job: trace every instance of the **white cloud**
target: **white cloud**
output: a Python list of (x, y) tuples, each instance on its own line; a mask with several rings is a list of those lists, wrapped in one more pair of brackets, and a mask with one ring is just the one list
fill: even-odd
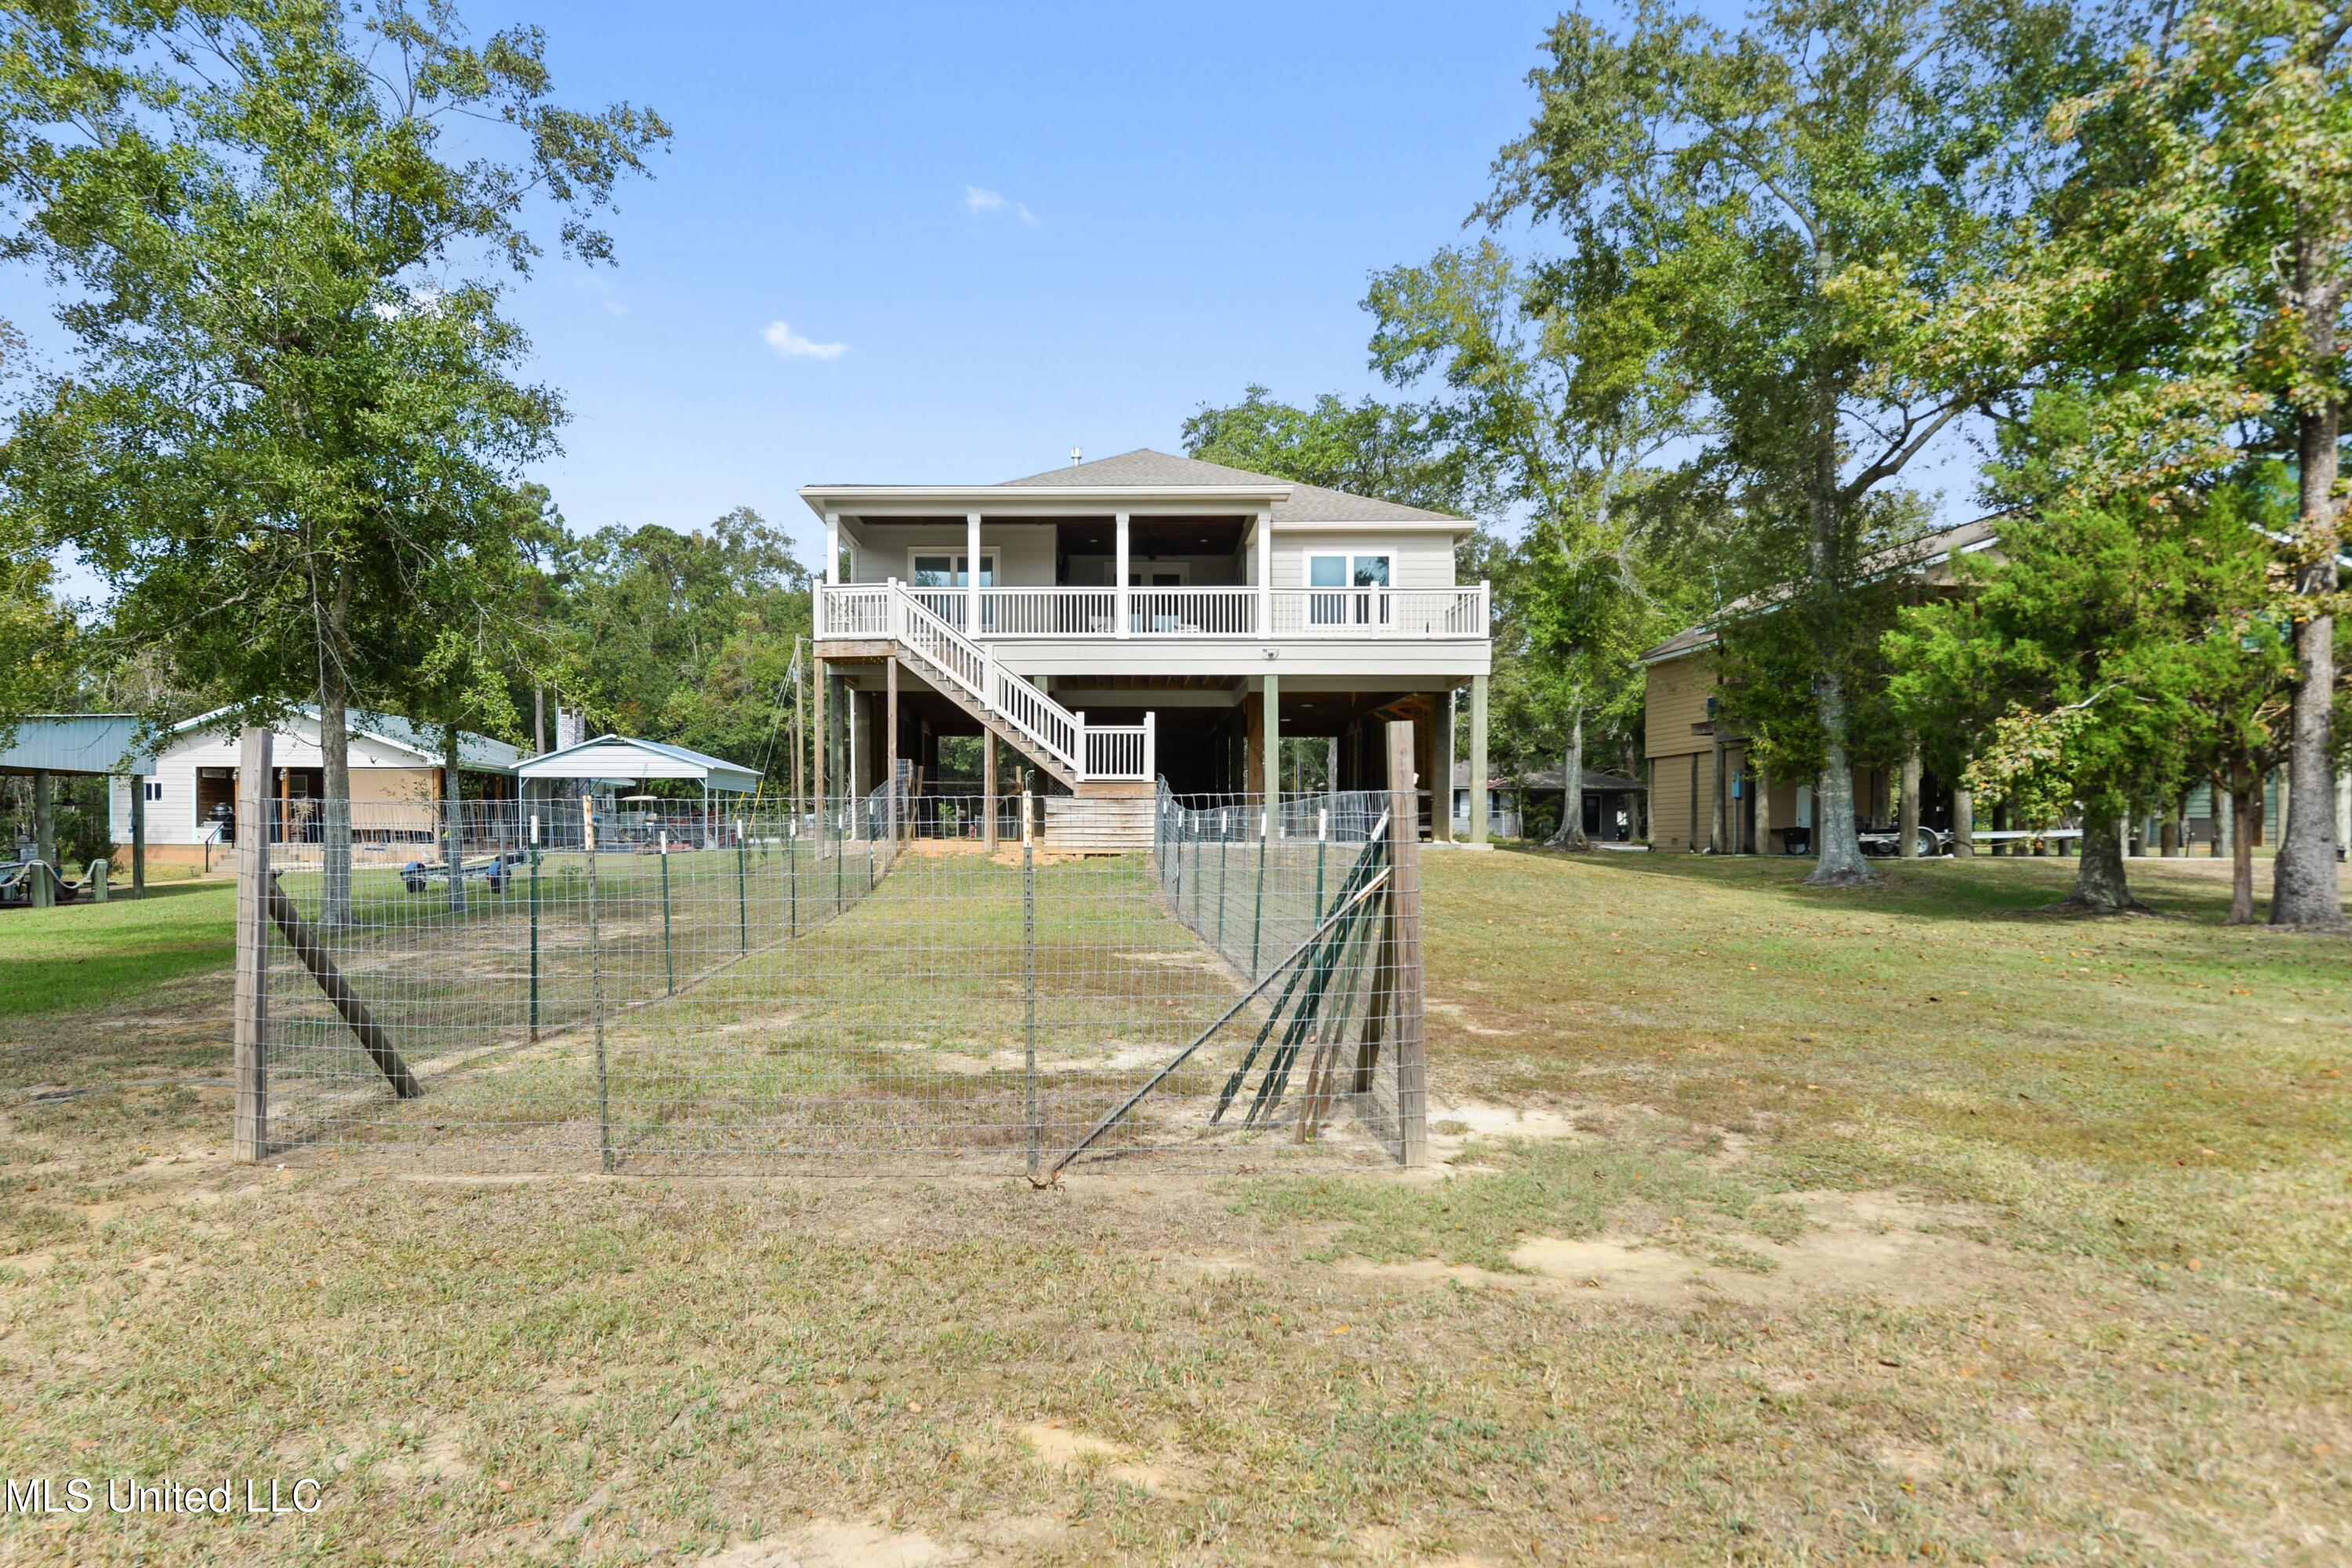
[(1039, 227), (1039, 220), (1024, 203), (1011, 200), (997, 191), (967, 184), (961, 205), (969, 216), (981, 218), (1002, 215), (1012, 216), (1030, 229)]
[(787, 357), (805, 357), (824, 360), (835, 359), (845, 353), (848, 346), (845, 342), (817, 342), (793, 331), (784, 321), (777, 320), (768, 324), (763, 332), (764, 340), (780, 353)]
[(599, 274), (583, 268), (573, 275), (576, 285), (602, 308), (608, 316), (617, 319), (628, 314), (628, 303), (616, 288)]

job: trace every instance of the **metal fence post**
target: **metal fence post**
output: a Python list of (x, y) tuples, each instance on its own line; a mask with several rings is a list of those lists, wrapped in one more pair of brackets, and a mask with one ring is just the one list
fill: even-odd
[(1414, 767), (1414, 726), (1411, 721), (1391, 721), (1387, 727), (1391, 886), (1388, 907), (1391, 933), (1388, 948), (1394, 972), (1390, 990), (1396, 1070), (1400, 1163), (1409, 1168), (1427, 1163), (1424, 1001), (1421, 950), (1421, 893), (1419, 882), (1417, 781)]
[(583, 844), (587, 856), (587, 913), (591, 969), (591, 1000), (599, 1115), (601, 1163), (607, 1173), (614, 1168), (610, 1112), (609, 1084), (598, 915), (598, 885), (593, 798), (583, 795), (582, 801), (583, 826)]
[(739, 904), (739, 952), (748, 954), (748, 906), (746, 850), (742, 819), (739, 817), (736, 824)]
[(675, 994), (675, 977), (672, 931), (669, 853), (667, 835), (665, 828), (659, 832), (657, 844), (660, 864), (660, 882), (662, 901), (666, 994)]
[(1329, 816), (1328, 808), (1318, 809), (1314, 911), (1315, 922), (1319, 923), (1322, 918), (1325, 885)]
[(539, 814), (533, 812), (530, 818), (529, 902), (530, 925), (529, 1028), (530, 1041), (537, 1042), (541, 1018), (541, 952), (540, 930), (541, 822)]
[[(1180, 861), (1188, 843), (1193, 854), (1189, 880), (1192, 891), (1193, 908), (1192, 924), (1197, 934), (1201, 919), (1201, 907), (1202, 852), (1197, 832), (1185, 828), (1183, 839), (1179, 844)], [(1184, 827), (1183, 823), (1180, 821), (1180, 827)]]
[(1229, 880), (1228, 876), (1230, 829), (1230, 808), (1220, 809), (1218, 823), (1220, 850), (1218, 868), (1218, 902), (1215, 946), (1223, 955), (1226, 909), (1229, 900)]
[(272, 768), (272, 731), (266, 727), (249, 726), (242, 731), (237, 792), (236, 972), (234, 981), (234, 1071), (236, 1100), (232, 1155), (240, 1162), (258, 1162), (268, 1153), (267, 993), (269, 851), (268, 787)]
[(787, 844), (787, 871), (789, 910), (788, 936), (797, 937), (797, 842), (798, 815), (796, 811), (788, 823)]
[(1028, 1173), (1033, 1182), (1038, 1177), (1042, 1160), (1042, 1144), (1037, 1056), (1037, 1003), (1034, 855), (1033, 836), (1027, 829), (1027, 803), (1024, 796), (1023, 851), (1023, 932), (1024, 972), (1024, 1036), (1028, 1136)]
[(1264, 912), (1266, 862), (1269, 842), (1269, 814), (1261, 812), (1260, 849), (1255, 891), (1250, 973), (1254, 979), (1258, 970)]

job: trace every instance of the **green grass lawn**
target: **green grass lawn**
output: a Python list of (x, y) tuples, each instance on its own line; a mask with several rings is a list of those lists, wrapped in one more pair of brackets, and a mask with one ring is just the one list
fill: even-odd
[(47, 910), (0, 910), (0, 1019), (85, 1011), (116, 999), (134, 997), (163, 984), (225, 967), (234, 955), (235, 886), (224, 880), (150, 885), (142, 900), (120, 892), (106, 904), (79, 903)]
[(48, 933), (91, 914), (119, 921), (116, 981), (0, 1018), (0, 1474), (320, 1479), (326, 1502), (311, 1519), (0, 1518), (0, 1560), (63, 1563), (886, 1562), (2341, 1563), (2352, 1549), (2352, 943), (2223, 927), (2221, 867), (2133, 862), (2155, 916), (2091, 921), (2044, 913), (2073, 869), (2059, 860), (1901, 864), (1860, 893), (1806, 890), (1783, 861), (1507, 852), (1426, 858), (1433, 1171), (1419, 1174), (1183, 1171), (1137, 1158), (1040, 1193), (1015, 1180), (485, 1179), (383, 1169), (353, 1150), (249, 1169), (226, 1161), (226, 967), (192, 979), (155, 955), (227, 937), (224, 889), (0, 923), (0, 966), (56, 963)]

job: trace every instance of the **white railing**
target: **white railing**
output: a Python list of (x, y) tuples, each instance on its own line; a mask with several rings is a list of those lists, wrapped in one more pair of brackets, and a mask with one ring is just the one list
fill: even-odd
[(985, 653), (929, 609), (916, 594), (905, 594), (891, 600), (895, 622), (890, 634), (908, 649), (932, 665), (971, 697), (984, 700), (987, 694), (987, 671), (990, 662)]
[(1156, 777), (1156, 739), (1154, 715), (1148, 711), (1140, 726), (1117, 726), (1085, 724), (1083, 711), (1077, 715), (1083, 726), (1087, 764), (1084, 776), (1091, 780), (1149, 781)]
[(960, 631), (966, 629), (967, 613), (967, 590), (961, 588), (941, 588), (923, 587), (908, 589), (909, 595), (929, 612)]
[(1010, 637), (1109, 637), (1116, 630), (1116, 592), (1109, 588), (1035, 587), (984, 589), (982, 594), (981, 629), (982, 636)]
[(817, 637), (836, 638), (882, 638), (889, 636), (891, 590), (887, 584), (824, 585), (817, 591)]
[[(1131, 588), (1128, 594), (1128, 637), (1407, 640), (1482, 638), (1489, 635), (1489, 588), (1482, 584), (1443, 589), (1278, 589), (1263, 595), (1254, 587)], [(982, 640), (1117, 637), (1118, 592), (1109, 587), (983, 588), (980, 593), (978, 631), (967, 626), (970, 601), (964, 589), (906, 589), (907, 595), (952, 631)], [(889, 637), (887, 584), (828, 585), (819, 590), (818, 636), (833, 637)]]
[(1259, 594), (1251, 587), (1131, 588), (1129, 592), (1129, 627), (1131, 636), (1206, 636), (1255, 637), (1257, 633)]
[[(824, 585), (816, 595), (817, 637), (827, 638), (888, 639), (899, 643), (938, 685), (955, 688), (984, 711), (999, 716), (1080, 781), (1149, 781), (1156, 776), (1156, 734), (1150, 713), (1139, 726), (1092, 726), (1025, 679), (998, 664), (992, 653), (958, 627), (970, 601), (964, 590), (909, 589), (894, 581), (884, 584)], [(1262, 602), (1271, 600), (1274, 636), (1461, 637), (1486, 636), (1487, 589), (1483, 585), (1444, 590), (1283, 590), (1263, 596), (1255, 588), (1129, 589), (1129, 636), (1255, 637)], [(980, 595), (982, 637), (1115, 636), (1118, 599), (1116, 589), (984, 589)]]
[(1454, 588), (1417, 590), (1363, 588), (1276, 590), (1272, 594), (1272, 636), (1344, 638), (1368, 637), (1429, 638), (1483, 637), (1488, 635), (1488, 595), (1486, 584)]
[(989, 711), (997, 713), (1081, 778), (1088, 777), (1082, 765), (1084, 723), (1081, 716), (1072, 714), (1027, 680), (997, 666), (987, 653), (925, 605), (919, 594), (899, 591), (894, 582), (890, 599), (891, 636), (917, 658)]
[(1082, 778), (1087, 777), (1081, 761), (1083, 721), (1024, 678), (992, 662), (988, 709), (1003, 717)]

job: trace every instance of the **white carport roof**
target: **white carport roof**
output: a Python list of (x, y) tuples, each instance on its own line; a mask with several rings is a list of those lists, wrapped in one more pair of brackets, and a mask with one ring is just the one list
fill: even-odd
[(753, 793), (760, 782), (756, 771), (680, 746), (609, 734), (523, 761), (516, 771), (520, 780), (640, 780), (671, 778), (694, 780), (712, 790), (731, 793)]

